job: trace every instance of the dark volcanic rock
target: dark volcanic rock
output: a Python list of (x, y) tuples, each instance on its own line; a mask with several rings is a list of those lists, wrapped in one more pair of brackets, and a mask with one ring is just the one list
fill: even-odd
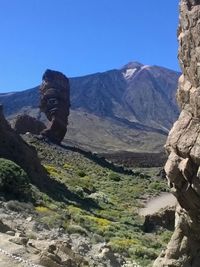
[(40, 121), (35, 118), (25, 114), (23, 115), (18, 115), (14, 121), (13, 126), (14, 130), (19, 134), (24, 134), (28, 132), (32, 133), (33, 134), (40, 134), (40, 132), (46, 128), (45, 124), (44, 123)]
[(44, 129), (41, 133), (44, 137), (55, 143), (61, 143), (67, 131), (68, 120), (70, 104), (70, 90), (69, 81), (67, 77), (61, 73), (57, 71), (50, 70), (46, 70), (43, 76), (43, 80), (40, 89), (40, 107), (41, 111), (45, 113), (46, 116), (50, 122), (48, 128)]
[(11, 231), (12, 230), (9, 226), (5, 225), (0, 219), (0, 232), (2, 233), (6, 233), (7, 231)]
[(45, 170), (40, 163), (38, 156), (37, 158), (37, 153), (35, 149), (27, 144), (11, 127), (6, 120), (3, 113), (3, 108), (1, 104), (0, 107), (0, 157), (5, 158), (11, 160), (15, 162), (25, 170), (29, 176), (32, 182), (35, 184), (41, 185), (44, 181), (43, 182), (41, 178), (46, 177), (46, 172)]
[(145, 216), (145, 221), (143, 226), (145, 232), (151, 232), (155, 230), (159, 227), (162, 227), (169, 230), (173, 230), (174, 229), (175, 219), (175, 210), (173, 206), (173, 208), (167, 207), (166, 209), (162, 210), (159, 212), (154, 214), (148, 215)]

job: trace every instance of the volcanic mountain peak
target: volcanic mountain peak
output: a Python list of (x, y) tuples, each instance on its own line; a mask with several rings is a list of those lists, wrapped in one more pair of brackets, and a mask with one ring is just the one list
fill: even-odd
[(127, 80), (129, 80), (135, 76), (136, 74), (140, 73), (144, 70), (150, 70), (151, 66), (147, 65), (141, 65), (143, 66), (136, 68), (138, 67), (132, 68), (134, 67), (128, 67), (130, 68), (123, 69), (123, 73), (122, 73), (124, 78)]
[(122, 70), (127, 69), (134, 69), (134, 68), (138, 69), (142, 67), (143, 66), (145, 65), (141, 64), (143, 63), (137, 62), (132, 61), (126, 64), (121, 68)]

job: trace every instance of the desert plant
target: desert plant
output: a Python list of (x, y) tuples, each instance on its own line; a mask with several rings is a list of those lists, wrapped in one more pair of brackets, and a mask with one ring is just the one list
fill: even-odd
[(80, 235), (88, 236), (88, 234), (87, 230), (80, 226), (81, 225), (70, 224), (66, 226), (65, 226), (68, 233), (72, 234), (77, 233), (82, 234)]
[(86, 173), (82, 170), (78, 170), (77, 173), (78, 176), (81, 177), (85, 177), (86, 175)]
[(108, 176), (110, 180), (117, 182), (119, 182), (121, 179), (119, 175), (119, 174), (112, 172), (110, 172)]
[(26, 173), (22, 168), (12, 161), (2, 158), (0, 158), (0, 191), (5, 197), (17, 199), (25, 199), (30, 198), (30, 191), (31, 187), (30, 187), (28, 175)]

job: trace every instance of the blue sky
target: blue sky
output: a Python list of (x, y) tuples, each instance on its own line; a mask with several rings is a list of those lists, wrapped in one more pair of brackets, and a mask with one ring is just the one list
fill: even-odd
[(176, 35), (178, 20), (178, 0), (85, 0), (0, 0), (0, 32), (1, 36), (0, 47), (0, 92), (16, 91), (30, 88), (40, 84), (42, 73), (48, 68), (64, 72), (67, 76), (72, 77), (86, 75), (91, 73), (100, 72), (115, 68), (119, 68), (131, 61), (138, 61), (144, 64), (163, 66), (175, 70), (179, 70), (177, 55), (177, 39)]

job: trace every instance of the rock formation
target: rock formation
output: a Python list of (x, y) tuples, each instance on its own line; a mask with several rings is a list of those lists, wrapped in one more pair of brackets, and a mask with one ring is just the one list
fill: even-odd
[(70, 103), (69, 94), (69, 81), (67, 77), (61, 73), (56, 71), (50, 70), (46, 70), (44, 74), (42, 79), (43, 79), (42, 83), (40, 87), (40, 108), (42, 112), (44, 112), (50, 122), (49, 126), (40, 133), (45, 138), (46, 138), (55, 143), (61, 143), (66, 133), (67, 129), (68, 120)]
[[(36, 150), (25, 142), (11, 127), (6, 120), (3, 113), (3, 108), (1, 104), (0, 106), (0, 157), (8, 159), (15, 162), (25, 170), (29, 176), (32, 183), (39, 185), (41, 185), (43, 182), (42, 178), (46, 177), (46, 172), (45, 170), (40, 163)], [(45, 184), (45, 179), (44, 182)]]
[(148, 214), (145, 216), (145, 220), (143, 226), (144, 231), (148, 233), (149, 231), (149, 233), (154, 231), (160, 227), (170, 230), (174, 230), (175, 212), (175, 207), (171, 207), (169, 206), (165, 208), (160, 210), (161, 211), (152, 214)]
[(13, 127), (18, 134), (24, 134), (28, 132), (32, 133), (33, 134), (39, 135), (41, 131), (45, 129), (46, 128), (44, 123), (38, 120), (37, 119), (26, 114), (22, 115), (18, 115), (15, 120), (13, 124)]
[(177, 98), (181, 111), (179, 118), (175, 123), (169, 134), (166, 146), (166, 150), (169, 156), (165, 169), (170, 186), (179, 203), (176, 212), (176, 216), (175, 231), (167, 248), (154, 263), (153, 267), (179, 267), (200, 267), (200, 230), (199, 226), (200, 220), (200, 34), (200, 0), (180, 0), (180, 18), (178, 31), (179, 47), (179, 59), (183, 74), (179, 80), (179, 85), (177, 94)]

